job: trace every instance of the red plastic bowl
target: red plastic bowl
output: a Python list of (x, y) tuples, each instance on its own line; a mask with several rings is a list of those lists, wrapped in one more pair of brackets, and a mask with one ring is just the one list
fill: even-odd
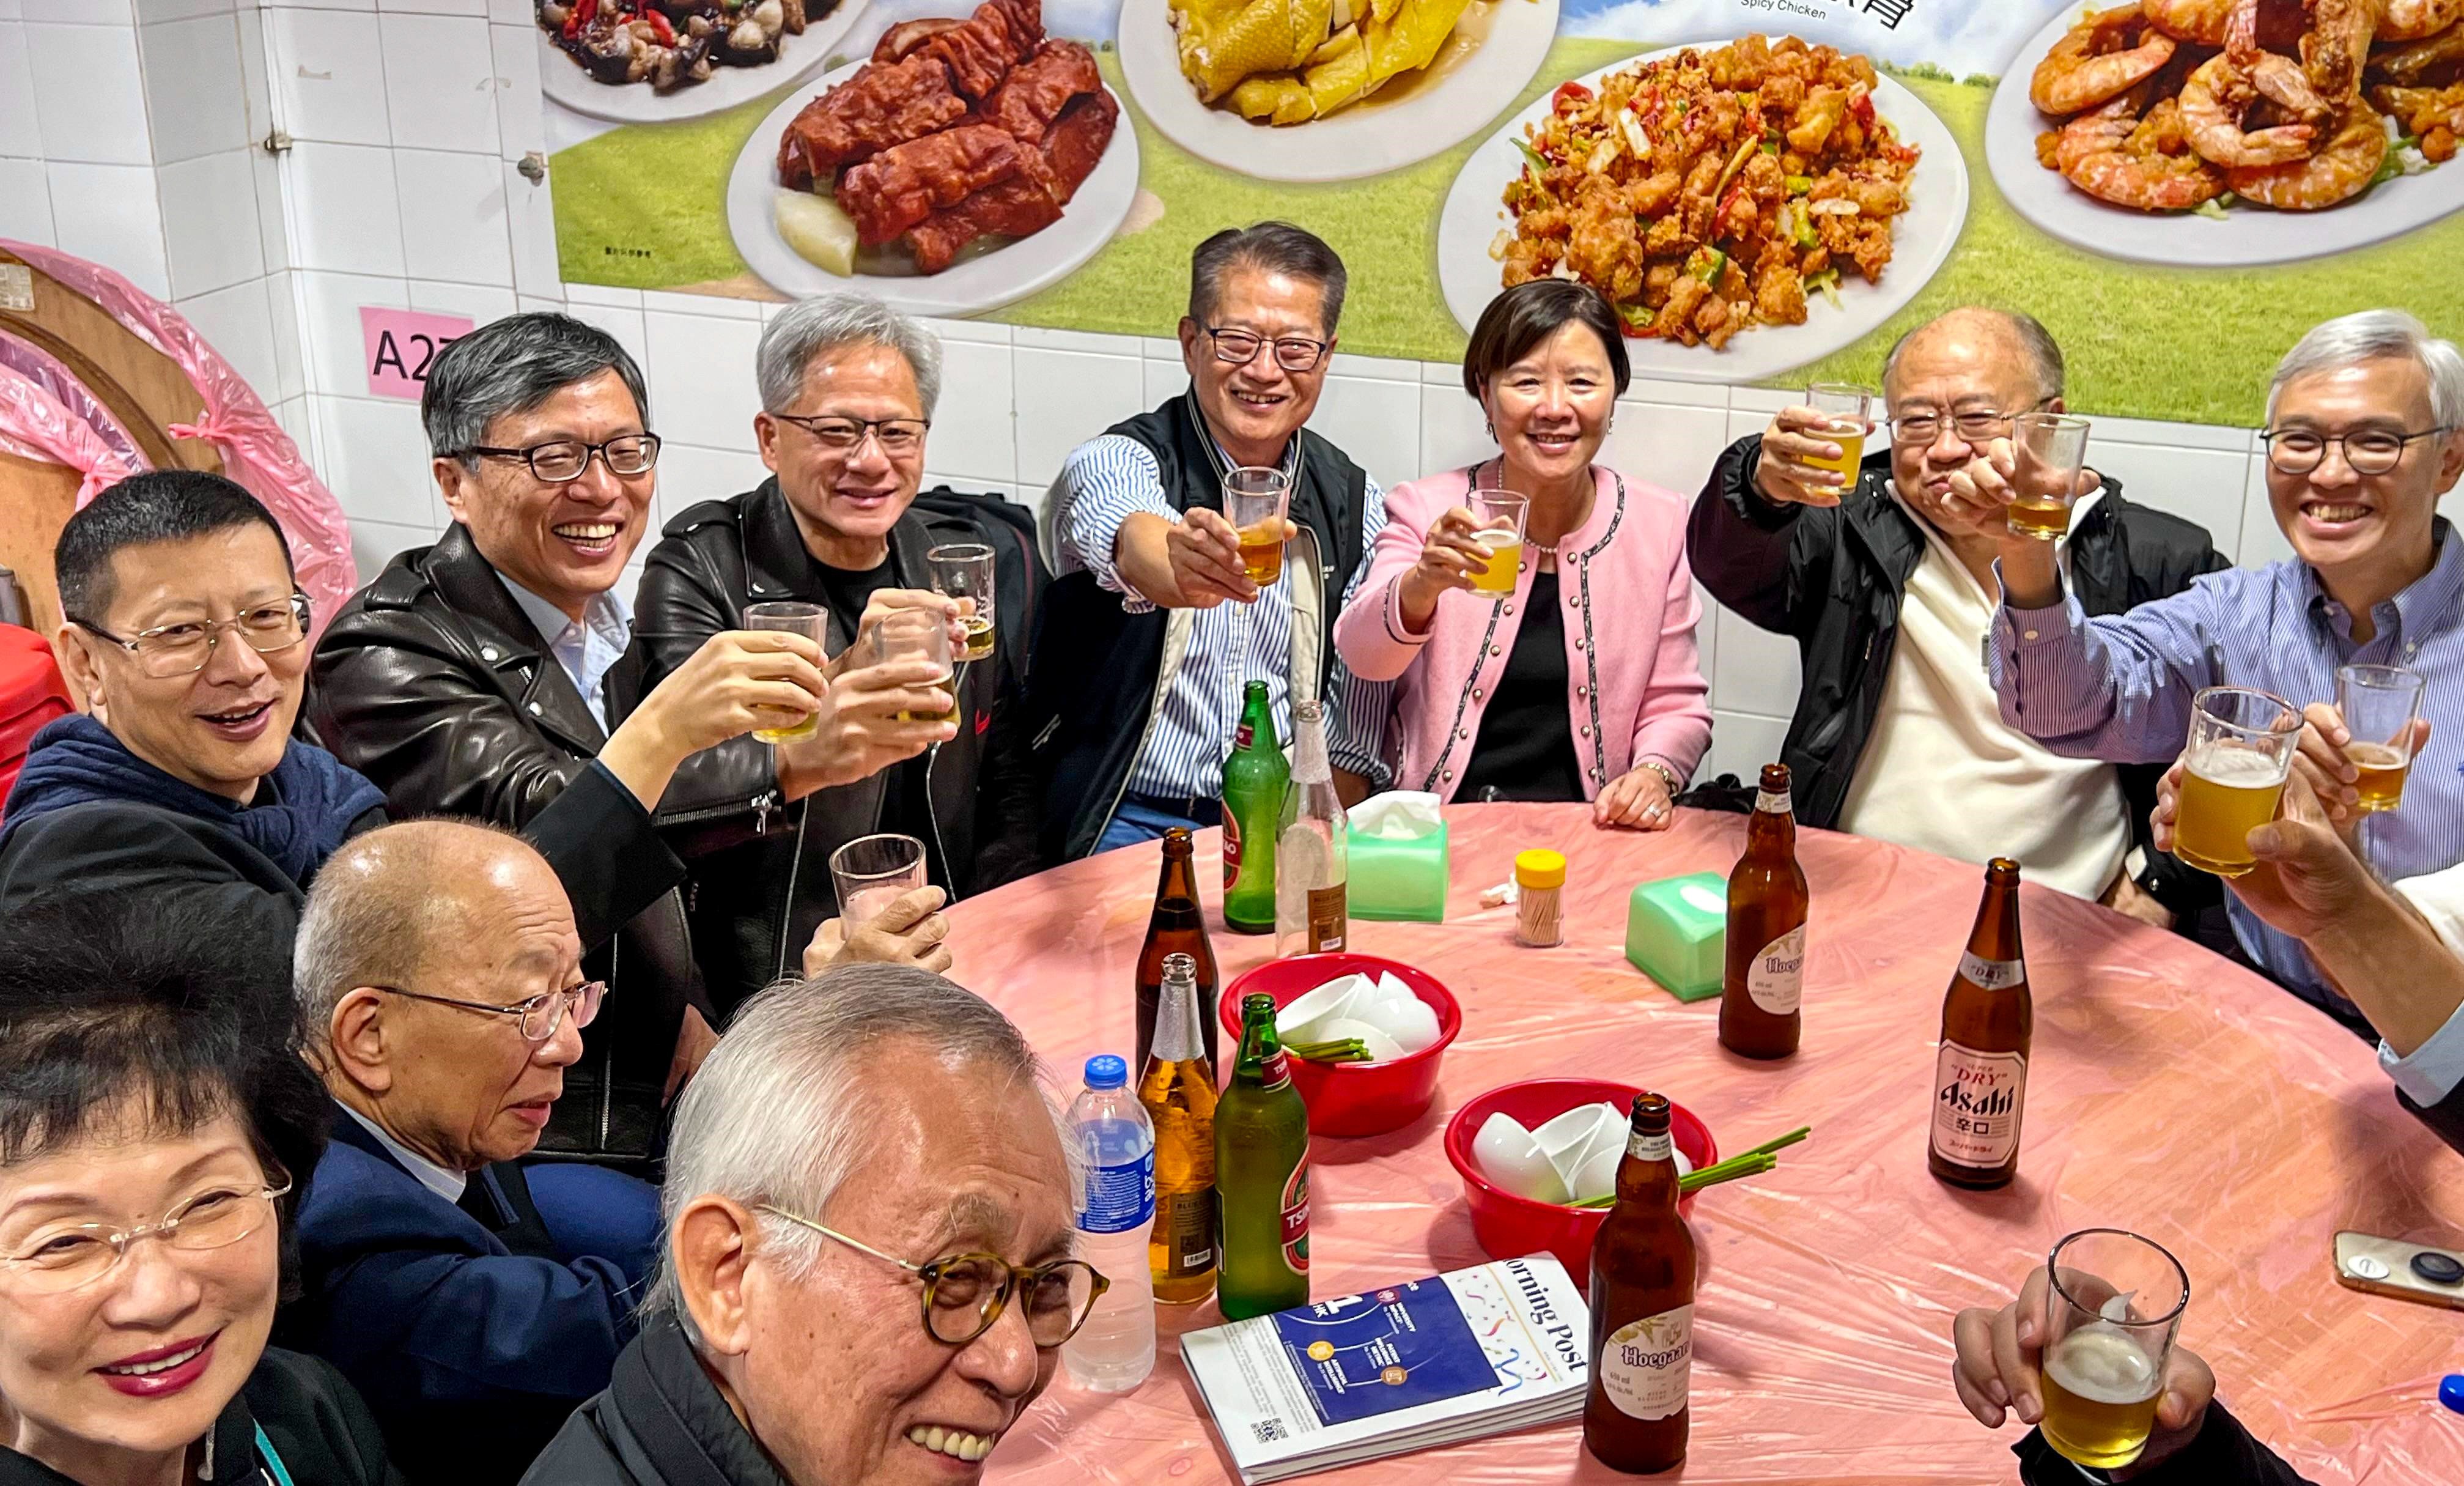
[[(1490, 1183), (1478, 1169), (1471, 1151), (1479, 1130), (1492, 1114), (1504, 1113), (1530, 1129), (1583, 1104), (1607, 1101), (1628, 1110), (1640, 1090), (1629, 1085), (1595, 1079), (1556, 1078), (1519, 1082), (1488, 1091), (1463, 1105), (1448, 1122), (1443, 1141), (1446, 1156), (1462, 1179), (1477, 1239), (1493, 1259), (1512, 1258), (1546, 1250), (1561, 1260), (1579, 1290), (1588, 1284), (1591, 1250), (1607, 1209), (1583, 1209), (1528, 1199)], [(1698, 1171), (1719, 1161), (1716, 1144), (1706, 1126), (1687, 1109), (1671, 1101), (1672, 1142)], [(1690, 1193), (1680, 1198), (1680, 1213), (1690, 1216), (1694, 1198)]]
[(1419, 1052), (1382, 1062), (1336, 1064), (1317, 1063), (1295, 1057), (1287, 1059), (1294, 1085), (1307, 1106), (1312, 1134), (1334, 1137), (1362, 1137), (1387, 1133), (1411, 1123), (1427, 1109), (1435, 1096), (1441, 1055), (1462, 1030), (1459, 1003), (1440, 982), (1420, 969), (1374, 955), (1338, 952), (1299, 956), (1270, 962), (1236, 977), (1221, 992), (1218, 1016), (1236, 1046), (1242, 1031), (1241, 1006), (1246, 995), (1260, 992), (1271, 996), (1279, 1009), (1300, 996), (1346, 974), (1392, 972), (1437, 1012), (1440, 1026), (1438, 1040)]

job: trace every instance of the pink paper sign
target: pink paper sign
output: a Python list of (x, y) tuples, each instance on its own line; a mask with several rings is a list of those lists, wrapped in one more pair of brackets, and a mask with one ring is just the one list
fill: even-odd
[(475, 327), (472, 318), (363, 306), (360, 310), (363, 333), (368, 387), (371, 395), (417, 401), (422, 395), (429, 367), (444, 346)]

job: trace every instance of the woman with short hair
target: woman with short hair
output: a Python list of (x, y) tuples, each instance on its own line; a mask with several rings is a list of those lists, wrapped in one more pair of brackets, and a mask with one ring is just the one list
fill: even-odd
[[(1464, 388), (1481, 404), (1500, 452), (1486, 460), (1392, 488), (1370, 570), (1334, 631), (1342, 659), (1362, 680), (1395, 680), (1397, 787), (1464, 800), (1592, 801), (1595, 824), (1659, 831), (1672, 823), (1674, 800), (1707, 747), (1711, 721), (1694, 636), (1700, 610), (1684, 551), (1685, 499), (1595, 462), (1631, 372), (1616, 313), (1596, 292), (1573, 280), (1542, 279), (1513, 287), (1491, 302), (1475, 328), (1463, 364)], [(1489, 598), (1472, 590), (1490, 555), (1476, 538), (1475, 499), (1502, 491), (1529, 499), (1526, 537), (1511, 593)]]

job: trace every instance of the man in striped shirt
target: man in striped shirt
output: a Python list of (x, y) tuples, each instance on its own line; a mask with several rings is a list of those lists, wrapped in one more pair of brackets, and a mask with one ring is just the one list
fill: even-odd
[[(1232, 746), (1246, 679), (1265, 681), (1280, 739), (1291, 739), (1292, 701), (1317, 697), (1326, 701), (1331, 757), (1347, 800), (1382, 783), (1381, 743), (1390, 687), (1353, 678), (1334, 652), (1331, 625), (1358, 582), (1386, 512), (1378, 485), (1331, 444), (1304, 428), (1319, 399), (1345, 294), (1346, 269), (1330, 247), (1302, 229), (1272, 222), (1213, 235), (1195, 251), (1189, 312), (1177, 328), (1191, 388), (1073, 450), (1050, 496), (1047, 543), (1057, 573), (1033, 660), (1047, 850), (1067, 858), (1218, 822), (1221, 767)], [(1280, 469), (1291, 482), (1284, 576), (1263, 588), (1245, 578), (1235, 529), (1222, 513), (1222, 478), (1240, 467)]]

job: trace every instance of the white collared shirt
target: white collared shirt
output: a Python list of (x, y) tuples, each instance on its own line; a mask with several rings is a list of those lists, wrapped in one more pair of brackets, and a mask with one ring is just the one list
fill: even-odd
[(343, 1110), (381, 1143), (388, 1153), (427, 1187), (449, 1202), (458, 1204), (467, 1187), (468, 1176), (436, 1164), (403, 1144), (375, 1122), (348, 1104), (342, 1103)]
[(572, 619), (558, 607), (497, 571), (497, 577), (538, 631), (604, 731), (609, 728), (601, 683), (628, 646), (632, 618), (628, 603), (616, 591), (609, 590), (591, 596), (580, 620)]

